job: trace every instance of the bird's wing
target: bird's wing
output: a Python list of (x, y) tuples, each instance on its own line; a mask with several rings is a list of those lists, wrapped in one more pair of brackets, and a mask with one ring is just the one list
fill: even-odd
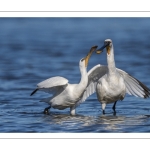
[(96, 89), (96, 85), (98, 81), (101, 77), (105, 75), (108, 70), (108, 67), (103, 65), (97, 64), (99, 65), (94, 66), (90, 71), (89, 69), (88, 76), (88, 83), (87, 87), (84, 92), (82, 97), (76, 104), (77, 107), (79, 105), (86, 100), (87, 98), (88, 97), (94, 93), (95, 93)]
[(36, 89), (30, 94), (32, 95), (38, 90), (39, 90), (49, 93), (56, 94), (62, 92), (65, 87), (67, 86), (68, 82), (69, 81), (65, 78), (58, 76), (54, 77), (52, 77), (41, 82), (37, 84), (37, 89)]
[(68, 82), (69, 81), (65, 78), (64, 77), (56, 76), (57, 77), (52, 77), (41, 82), (37, 84), (37, 87), (40, 88), (52, 88), (53, 87), (66, 85)]
[(117, 68), (117, 70), (119, 73), (124, 79), (126, 87), (126, 93), (130, 94), (128, 95), (133, 95), (137, 97), (146, 98), (148, 98), (150, 95), (150, 89), (137, 79), (130, 75), (124, 71), (120, 69)]

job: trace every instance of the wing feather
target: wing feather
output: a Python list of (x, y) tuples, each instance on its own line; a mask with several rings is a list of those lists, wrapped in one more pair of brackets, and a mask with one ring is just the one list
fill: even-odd
[(133, 96), (139, 97), (137, 93), (135, 91), (133, 87), (132, 85), (131, 87), (131, 82), (130, 84), (128, 81), (125, 82), (126, 86), (126, 87), (130, 92), (129, 91), (130, 95), (135, 95)]
[(37, 84), (37, 87), (40, 88), (49, 88), (53, 87), (66, 85), (68, 82), (68, 80), (66, 78), (58, 76), (54, 77), (52, 77), (41, 82)]
[(140, 85), (132, 80), (133, 79), (129, 78), (129, 83), (132, 84), (134, 90), (138, 92), (136, 93), (140, 96), (138, 97), (143, 97), (144, 93), (143, 88), (142, 90), (142, 86), (141, 88)]
[(130, 75), (124, 71), (120, 69), (117, 68), (117, 70), (120, 74), (121, 75), (123, 76), (125, 83), (126, 87), (126, 91), (128, 94), (143, 98), (148, 98), (150, 95), (150, 89), (145, 85), (137, 79)]
[[(128, 95), (133, 95), (137, 97), (146, 98), (148, 98), (150, 95), (150, 89), (145, 85), (137, 79), (130, 75), (126, 72), (120, 69), (116, 68), (119, 73), (124, 79), (126, 87), (126, 93), (130, 94)], [(87, 87), (84, 92), (82, 97), (76, 104), (76, 106), (80, 105), (83, 102), (91, 95), (96, 92), (96, 86), (99, 79), (107, 73), (108, 69), (108, 67), (103, 65), (97, 64), (99, 65), (94, 66), (88, 73), (88, 83)]]
[(88, 83), (87, 87), (84, 92), (82, 97), (76, 104), (76, 106), (80, 105), (81, 103), (85, 101), (88, 97), (94, 93), (95, 93), (96, 89), (96, 86), (99, 79), (104, 75), (105, 75), (108, 69), (107, 66), (101, 65), (99, 64), (93, 67), (93, 68), (89, 70), (88, 75)]
[(58, 76), (54, 77), (52, 77), (41, 82), (37, 84), (37, 88), (30, 94), (32, 95), (38, 90), (40, 90), (48, 93), (55, 94), (62, 92), (67, 85), (68, 84), (68, 80), (65, 78)]

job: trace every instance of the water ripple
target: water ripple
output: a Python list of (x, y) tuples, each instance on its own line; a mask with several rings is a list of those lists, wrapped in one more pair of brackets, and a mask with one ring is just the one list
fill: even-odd
[[(127, 95), (125, 99), (117, 103), (116, 116), (113, 115), (112, 106), (111, 104), (107, 105), (106, 110), (106, 115), (102, 115), (100, 103), (97, 100), (96, 94), (93, 95), (77, 108), (77, 116), (70, 116), (69, 109), (61, 110), (51, 109), (50, 115), (44, 115), (43, 111), (48, 105), (39, 101), (48, 95), (39, 91), (32, 97), (30, 97), (30, 93), (35, 89), (37, 83), (50, 77), (59, 75), (67, 78), (72, 83), (77, 83), (80, 79), (79, 60), (86, 55), (91, 46), (96, 45), (101, 46), (105, 38), (110, 38), (114, 41), (116, 66), (126, 71), (150, 87), (150, 82), (149, 78), (150, 70), (150, 50), (149, 52), (150, 45), (149, 41), (150, 29), (149, 31), (150, 22), (150, 18), (0, 18), (1, 23), (0, 26), (0, 49), (1, 47), (0, 54), (0, 79), (1, 85), (0, 89), (1, 93), (0, 104), (0, 117), (1, 121), (0, 126), (0, 132), (7, 133), (22, 132), (32, 133), (37, 132), (41, 133), (46, 132), (50, 133), (55, 132), (63, 133), (70, 132), (74, 133), (89, 132), (93, 133), (98, 132), (115, 133), (119, 132), (123, 133), (140, 132), (150, 132), (150, 99), (145, 100), (130, 96)], [(89, 62), (88, 70), (99, 63), (103, 64), (107, 64), (105, 51), (102, 55), (93, 54)]]

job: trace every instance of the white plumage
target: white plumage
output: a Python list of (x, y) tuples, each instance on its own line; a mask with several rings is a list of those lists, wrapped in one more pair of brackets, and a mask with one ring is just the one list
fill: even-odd
[(97, 93), (97, 97), (102, 106), (103, 113), (105, 113), (105, 110), (106, 104), (110, 103), (114, 103), (113, 108), (115, 114), (115, 106), (117, 101), (119, 100), (123, 100), (125, 96), (126, 93), (130, 95), (133, 95), (137, 97), (144, 98), (148, 98), (150, 95), (150, 89), (138, 80), (130, 75), (124, 71), (115, 67), (114, 54), (114, 50), (112, 40), (108, 39), (106, 39), (104, 43), (104, 46), (98, 50), (97, 49), (97, 53), (102, 52), (100, 51), (106, 47), (107, 51), (107, 60), (108, 66), (101, 65), (99, 64), (93, 67), (88, 73), (88, 85), (85, 92), (84, 93), (83, 98), (76, 104), (78, 105), (83, 102), (92, 94), (96, 92)]
[(39, 90), (53, 94), (52, 96), (42, 100), (41, 101), (48, 103), (50, 106), (46, 108), (45, 107), (44, 113), (47, 114), (49, 109), (52, 107), (56, 109), (60, 109), (61, 110), (70, 107), (70, 113), (71, 115), (75, 115), (75, 109), (77, 105), (76, 104), (82, 97), (86, 87), (87, 87), (88, 81), (87, 67), (89, 59), (93, 51), (96, 50), (97, 46), (93, 46), (87, 56), (79, 61), (79, 66), (81, 74), (81, 79), (79, 83), (77, 84), (70, 84), (66, 78), (58, 76), (50, 78), (41, 82), (37, 84), (37, 88), (30, 94), (32, 95), (38, 90)]

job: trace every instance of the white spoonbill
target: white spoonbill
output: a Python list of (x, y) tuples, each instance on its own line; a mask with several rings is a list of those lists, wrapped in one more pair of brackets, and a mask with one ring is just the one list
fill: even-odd
[(37, 91), (39, 90), (53, 94), (52, 96), (42, 100), (41, 101), (48, 103), (50, 106), (46, 108), (45, 107), (44, 113), (47, 114), (48, 114), (48, 109), (50, 109), (52, 107), (56, 109), (62, 110), (67, 108), (70, 107), (70, 113), (71, 115), (75, 115), (75, 113), (76, 103), (81, 99), (86, 88), (88, 83), (88, 79), (87, 68), (89, 59), (92, 54), (93, 51), (96, 50), (97, 46), (93, 46), (90, 50), (87, 56), (83, 58), (79, 61), (79, 66), (81, 74), (81, 78), (79, 83), (77, 84), (70, 84), (66, 78), (58, 76), (54, 77), (52, 77), (37, 84), (37, 88), (30, 94), (32, 95)]
[(107, 60), (108, 66), (101, 65), (99, 64), (93, 67), (88, 73), (88, 85), (82, 99), (77, 103), (79, 104), (84, 101), (88, 97), (92, 94), (96, 92), (97, 93), (97, 97), (99, 101), (102, 105), (102, 110), (104, 115), (105, 114), (105, 110), (106, 104), (113, 103), (114, 103), (113, 107), (111, 108), (115, 111), (113, 112), (116, 113), (115, 108), (116, 104), (118, 100), (123, 100), (127, 92), (129, 95), (133, 95), (137, 97), (146, 98), (148, 98), (150, 95), (150, 89), (138, 80), (124, 71), (115, 67), (114, 52), (113, 44), (111, 39), (106, 39), (104, 42), (104, 46), (97, 50), (97, 54), (100, 53), (106, 46), (107, 54)]

